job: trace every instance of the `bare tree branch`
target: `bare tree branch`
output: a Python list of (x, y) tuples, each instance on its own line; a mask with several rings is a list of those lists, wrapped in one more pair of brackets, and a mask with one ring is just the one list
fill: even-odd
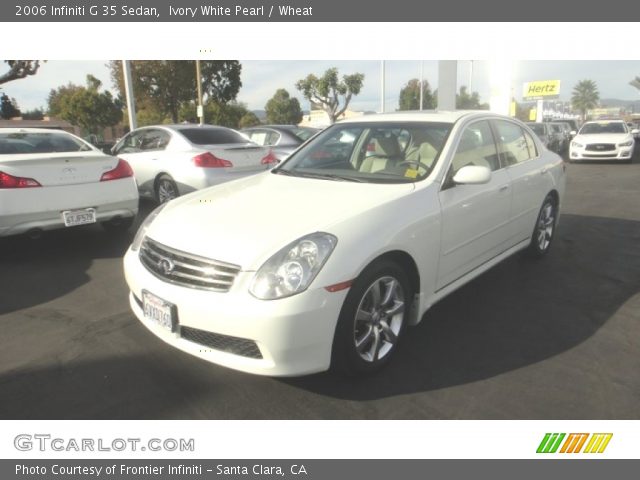
[(36, 74), (40, 66), (40, 60), (6, 60), (5, 62), (9, 65), (10, 69), (8, 72), (0, 75), (0, 84), (2, 84)]

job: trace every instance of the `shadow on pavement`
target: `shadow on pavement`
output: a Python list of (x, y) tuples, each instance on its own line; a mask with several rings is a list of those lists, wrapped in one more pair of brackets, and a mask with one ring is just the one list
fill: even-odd
[(640, 290), (640, 222), (564, 214), (555, 243), (547, 258), (537, 261), (515, 256), (476, 279), (434, 306), (417, 327), (409, 329), (395, 358), (382, 372), (375, 376), (355, 379), (344, 379), (328, 373), (303, 378), (282, 380), (290, 385), (331, 397), (353, 400), (369, 400), (415, 392), (433, 390), (485, 379), (539, 362), (568, 350), (587, 340), (632, 296)]
[(43, 237), (33, 240), (22, 235), (0, 238), (0, 315), (35, 306), (60, 297), (91, 280), (87, 272), (95, 259), (122, 257), (130, 244), (139, 224), (153, 208), (153, 204), (141, 201), (140, 210), (135, 224), (126, 232), (116, 234), (108, 232), (98, 225), (85, 226), (44, 232)]

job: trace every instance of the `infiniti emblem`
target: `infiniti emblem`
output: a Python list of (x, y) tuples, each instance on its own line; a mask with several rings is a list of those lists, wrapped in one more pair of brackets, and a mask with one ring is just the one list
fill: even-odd
[(62, 171), (63, 174), (73, 174), (76, 170), (76, 168), (70, 167), (66, 167), (68, 168), (64, 168)]
[(175, 267), (175, 264), (169, 259), (165, 258), (161, 258), (157, 263), (158, 268), (165, 274), (163, 275), (170, 275), (173, 271)]

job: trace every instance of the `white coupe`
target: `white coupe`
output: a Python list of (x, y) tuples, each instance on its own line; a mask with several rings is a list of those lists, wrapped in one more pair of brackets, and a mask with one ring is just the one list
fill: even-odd
[(2, 128), (0, 132), (0, 237), (24, 233), (36, 237), (43, 231), (99, 222), (108, 230), (125, 230), (131, 225), (138, 210), (138, 194), (132, 170), (126, 161), (107, 155), (83, 140), (64, 131), (45, 129), (23, 128)]
[(638, 134), (638, 130), (630, 130), (625, 122), (621, 120), (611, 120), (607, 121), (601, 121), (585, 122), (577, 133), (571, 132), (575, 135), (570, 145), (570, 161), (577, 161), (589, 160), (593, 161), (612, 160), (631, 162), (635, 144), (634, 135)]
[(211, 362), (252, 373), (280, 376), (308, 374), (334, 367), (352, 375), (377, 369), (390, 360), (408, 325), (417, 324), (432, 304), (511, 255), (526, 248), (534, 257), (546, 255), (553, 241), (565, 187), (565, 169), (561, 157), (545, 149), (531, 130), (519, 121), (484, 112), (437, 112), (373, 115), (337, 123), (319, 134), (274, 170), (197, 192), (158, 207), (143, 223), (125, 257), (124, 266), (133, 312), (150, 331), (171, 345)]

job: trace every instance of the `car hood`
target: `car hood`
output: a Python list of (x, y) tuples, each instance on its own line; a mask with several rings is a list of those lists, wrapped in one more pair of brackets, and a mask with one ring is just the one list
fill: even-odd
[(238, 265), (245, 271), (256, 270), (272, 255), (291, 242), (307, 234), (319, 231), (332, 232), (332, 227), (349, 219), (373, 210), (376, 206), (408, 194), (416, 187), (412, 184), (384, 184), (362, 183), (293, 177), (266, 172), (202, 190), (174, 200), (164, 208), (148, 229), (147, 235), (154, 240), (176, 249), (213, 259)]
[(597, 134), (577, 135), (573, 140), (579, 143), (589, 144), (598, 143), (622, 143), (633, 139), (632, 135), (628, 133), (610, 134), (600, 133), (602, 134)]

